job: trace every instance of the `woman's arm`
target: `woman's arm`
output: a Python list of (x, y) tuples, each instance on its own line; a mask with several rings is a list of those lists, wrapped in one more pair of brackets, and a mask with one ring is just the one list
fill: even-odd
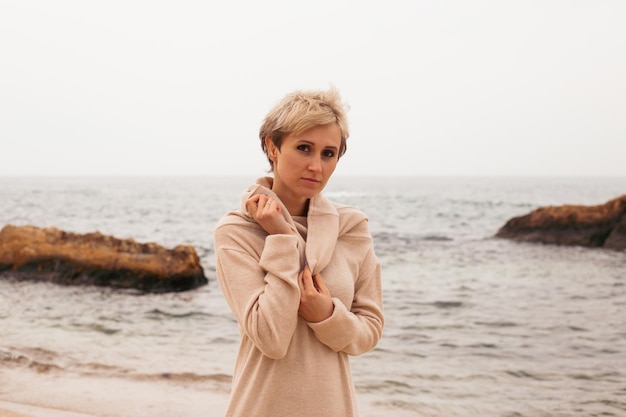
[(308, 324), (320, 341), (335, 351), (342, 351), (351, 355), (358, 355), (370, 351), (375, 347), (382, 335), (384, 320), (382, 298), (381, 273), (380, 263), (374, 254), (373, 249), (370, 249), (367, 254), (363, 263), (360, 268), (361, 272), (355, 282), (355, 290), (353, 302), (348, 309), (339, 299), (333, 298), (334, 310), (332, 315), (327, 319), (321, 322)]
[(214, 236), (216, 251), (216, 266), (218, 280), (227, 301), (242, 330), (264, 355), (277, 360), (285, 356), (297, 324), (300, 293), (297, 279), (300, 271), (299, 239), (296, 235), (278, 234), (265, 237), (258, 236), (259, 230), (251, 230), (241, 225), (227, 225), (216, 228)]

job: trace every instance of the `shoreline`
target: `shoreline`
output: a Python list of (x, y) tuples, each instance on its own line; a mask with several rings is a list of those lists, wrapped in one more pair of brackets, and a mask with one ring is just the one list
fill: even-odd
[[(18, 367), (0, 368), (0, 417), (143, 417), (147, 415), (154, 417), (170, 417), (174, 416), (197, 417), (219, 417), (225, 415), (230, 396), (228, 392), (231, 384), (219, 384), (204, 382), (161, 380), (136, 380), (116, 376), (79, 374), (63, 371), (42, 372), (30, 368)], [(358, 393), (357, 397), (361, 415), (365, 417), (371, 417), (387, 414), (389, 404), (381, 403), (377, 395)], [(393, 415), (401, 416), (412, 415), (397, 412)]]
[(200, 417), (225, 415), (229, 394), (224, 387), (211, 383), (203, 382), (184, 382), (157, 380), (135, 380), (116, 376), (79, 374), (63, 371), (43, 372), (21, 367), (10, 367), (0, 370), (0, 417), (138, 417), (148, 415), (152, 417), (170, 417), (174, 415), (183, 415), (187, 417)]
[(46, 407), (42, 407), (33, 405), (7, 401), (0, 400), (0, 417), (97, 417), (93, 414), (86, 414), (77, 412)]

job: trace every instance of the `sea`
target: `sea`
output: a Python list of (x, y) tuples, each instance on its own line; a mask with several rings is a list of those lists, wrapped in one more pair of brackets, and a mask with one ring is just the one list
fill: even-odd
[[(386, 322), (383, 337), (373, 351), (350, 359), (362, 417), (403, 417), (410, 416), (455, 417), (626, 416), (626, 251), (513, 242), (493, 237), (509, 218), (526, 214), (541, 206), (570, 204), (597, 205), (626, 193), (626, 178), (522, 177), (334, 177), (324, 194), (336, 202), (357, 206), (367, 214), (377, 256), (381, 260)], [(239, 340), (238, 328), (216, 282), (213, 237), (214, 225), (227, 211), (238, 208), (241, 194), (255, 177), (6, 177), (0, 179), (0, 228), (6, 224), (51, 227), (78, 233), (98, 232), (141, 242), (155, 242), (169, 248), (183, 243), (195, 246), (209, 283), (197, 289), (178, 293), (152, 294), (98, 287), (80, 287), (0, 279), (0, 400), (87, 412), (104, 417), (223, 417)]]

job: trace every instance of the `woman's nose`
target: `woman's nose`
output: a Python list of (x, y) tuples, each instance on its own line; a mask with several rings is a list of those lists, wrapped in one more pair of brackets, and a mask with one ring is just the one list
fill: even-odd
[(314, 171), (314, 172), (321, 171), (321, 158), (319, 157), (313, 157), (309, 164), (309, 170)]

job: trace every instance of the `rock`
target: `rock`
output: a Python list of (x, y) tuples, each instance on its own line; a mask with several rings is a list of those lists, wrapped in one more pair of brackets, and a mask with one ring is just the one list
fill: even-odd
[(526, 215), (510, 219), (496, 234), (496, 237), (506, 238), (521, 241), (537, 242), (549, 244), (570, 245), (576, 245), (590, 247), (601, 247), (621, 250), (626, 248), (626, 194), (598, 206), (569, 205), (544, 207), (535, 210)]
[(68, 285), (91, 285), (133, 289), (149, 292), (169, 292), (190, 290), (206, 284), (208, 282), (193, 246), (179, 245), (171, 251), (155, 243), (139, 243), (131, 239), (124, 240), (104, 235), (98, 232), (86, 234), (68, 233), (55, 228), (40, 228), (32, 226), (17, 226), (7, 225), (0, 232), (0, 278), (5, 277), (21, 280), (45, 281)]
[(605, 248), (616, 249), (626, 249), (626, 214), (621, 219), (621, 220), (613, 229), (611, 233), (605, 242), (604, 245)]

